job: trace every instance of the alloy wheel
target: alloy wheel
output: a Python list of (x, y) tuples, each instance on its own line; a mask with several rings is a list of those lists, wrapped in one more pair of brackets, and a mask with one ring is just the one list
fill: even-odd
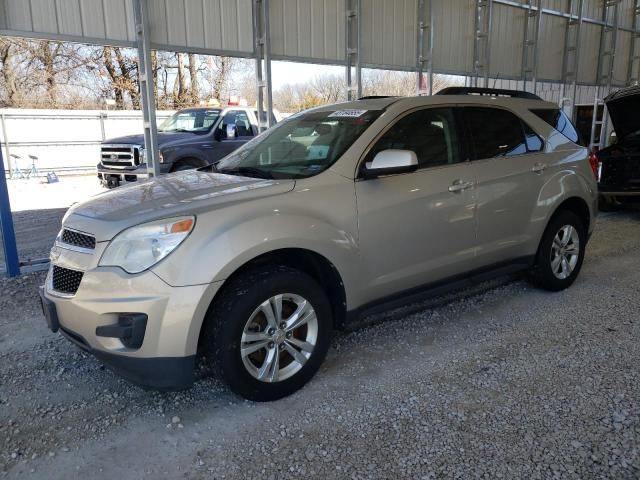
[(271, 383), (286, 380), (302, 369), (313, 353), (318, 337), (318, 320), (314, 309), (308, 300), (297, 294), (286, 293), (273, 296), (258, 306), (251, 315), (244, 327), (241, 340), (241, 357), (247, 371), (258, 380)]
[(565, 225), (559, 229), (554, 237), (552, 245), (550, 259), (552, 272), (557, 278), (563, 280), (569, 277), (572, 273), (577, 265), (580, 251), (580, 243), (578, 231), (571, 225)]

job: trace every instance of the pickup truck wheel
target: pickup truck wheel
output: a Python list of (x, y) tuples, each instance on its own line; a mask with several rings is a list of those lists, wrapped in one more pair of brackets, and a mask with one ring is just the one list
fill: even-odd
[(198, 168), (202, 166), (197, 160), (193, 159), (184, 159), (177, 162), (174, 166), (171, 171), (174, 172), (190, 170)]
[(213, 362), (212, 369), (221, 369), (222, 377), (234, 392), (248, 399), (256, 401), (269, 401), (278, 399), (293, 393), (309, 381), (317, 371), (325, 357), (330, 343), (332, 321), (330, 304), (323, 290), (317, 282), (303, 272), (285, 267), (271, 267), (248, 272), (234, 279), (221, 293), (210, 312), (208, 334), (205, 338), (208, 359)]
[(577, 215), (569, 211), (562, 211), (553, 217), (543, 235), (537, 254), (535, 264), (530, 274), (531, 282), (542, 288), (552, 291), (562, 290), (570, 286), (575, 280), (579, 273), (583, 262), (587, 238), (586, 229)]

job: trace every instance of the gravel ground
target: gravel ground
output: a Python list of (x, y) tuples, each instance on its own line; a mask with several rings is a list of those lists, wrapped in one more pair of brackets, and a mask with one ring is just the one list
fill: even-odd
[(189, 391), (177, 393), (148, 392), (127, 384), (70, 344), (45, 329), (34, 288), (42, 281), (42, 274), (29, 274), (17, 280), (0, 280), (0, 478), (66, 479), (71, 478), (308, 478), (577, 478), (640, 479), (640, 311), (638, 307), (640, 278), (640, 212), (623, 212), (600, 217), (581, 275), (570, 290), (553, 294), (536, 290), (520, 279), (489, 284), (438, 305), (415, 305), (375, 320), (386, 320), (351, 333), (337, 333), (325, 365), (308, 387), (288, 398), (268, 404), (256, 404), (239, 399), (214, 379), (204, 377)]

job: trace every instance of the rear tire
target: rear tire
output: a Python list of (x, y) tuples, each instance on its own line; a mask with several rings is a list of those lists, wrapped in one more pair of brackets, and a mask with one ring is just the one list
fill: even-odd
[(576, 279), (580, 271), (583, 262), (587, 239), (587, 231), (579, 217), (571, 211), (565, 210), (557, 213), (550, 221), (544, 233), (537, 252), (535, 263), (530, 272), (530, 279), (533, 284), (541, 288), (551, 291), (558, 291), (568, 288)]
[(224, 380), (235, 393), (254, 401), (271, 401), (287, 396), (299, 389), (311, 379), (319, 368), (326, 355), (330, 342), (332, 323), (331, 306), (323, 290), (317, 282), (305, 273), (287, 267), (273, 266), (246, 272), (232, 279), (216, 299), (207, 316), (207, 329), (205, 333), (205, 351), (212, 368), (220, 371)]

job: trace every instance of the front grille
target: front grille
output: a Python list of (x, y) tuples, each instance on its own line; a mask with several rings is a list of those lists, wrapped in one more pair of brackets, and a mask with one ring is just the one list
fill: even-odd
[(63, 229), (62, 237), (61, 239), (63, 243), (91, 250), (95, 249), (96, 242), (94, 236), (67, 229)]
[(61, 293), (73, 295), (76, 293), (83, 277), (83, 272), (65, 268), (54, 265), (52, 275), (52, 285), (54, 290)]
[(140, 152), (138, 146), (132, 145), (101, 145), (101, 162), (103, 166), (115, 168), (129, 168), (134, 167), (140, 164)]

